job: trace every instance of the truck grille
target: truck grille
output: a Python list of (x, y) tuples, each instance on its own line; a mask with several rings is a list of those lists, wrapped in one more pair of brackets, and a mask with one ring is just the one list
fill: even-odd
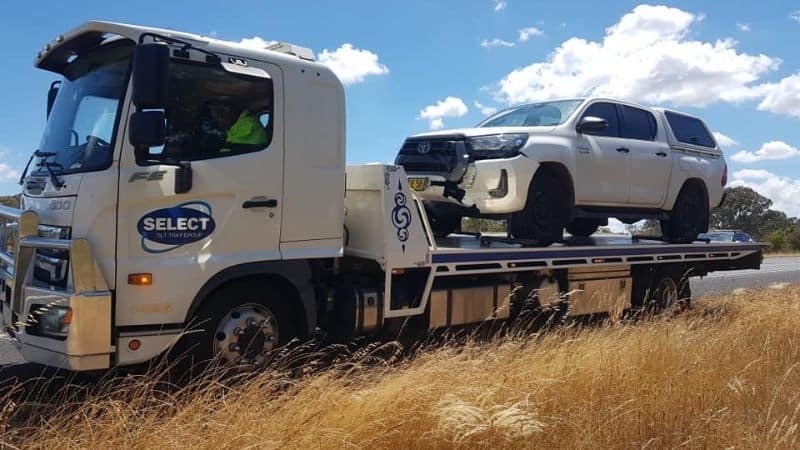
[[(63, 288), (67, 287), (69, 264), (69, 252), (64, 250), (50, 249), (37, 249), (34, 255), (33, 269), (33, 278), (37, 281), (52, 286)], [(68, 227), (58, 227), (39, 225), (39, 237), (58, 239), (70, 239), (72, 230)]]
[(400, 150), (396, 159), (396, 164), (401, 166), (409, 173), (446, 174), (450, 174), (457, 168), (459, 160), (459, 144), (463, 144), (463, 138), (450, 138), (433, 138), (429, 139), (421, 138), (409, 139), (405, 141)]

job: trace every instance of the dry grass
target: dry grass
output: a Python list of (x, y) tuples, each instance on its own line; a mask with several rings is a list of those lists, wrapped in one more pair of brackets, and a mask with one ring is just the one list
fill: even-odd
[[(189, 391), (161, 393), (143, 379), (131, 381), (117, 380), (86, 401), (70, 404), (25, 430), (7, 426), (1, 429), (4, 442), (40, 448), (333, 448), (358, 447), (415, 448), (484, 447), (497, 448), (797, 448), (800, 444), (800, 287), (705, 300), (691, 311), (630, 324), (569, 328), (535, 337), (504, 337), (490, 341), (428, 348), (402, 360), (380, 364), (363, 353), (327, 369), (302, 377), (287, 378), (278, 371), (269, 371), (234, 386), (208, 382)], [(19, 405), (8, 403), (0, 411), (7, 420)]]

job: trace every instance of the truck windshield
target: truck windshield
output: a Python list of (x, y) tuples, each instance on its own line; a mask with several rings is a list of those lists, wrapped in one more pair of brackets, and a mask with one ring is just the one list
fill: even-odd
[(505, 109), (490, 117), (479, 124), (478, 127), (511, 127), (520, 126), (524, 127), (535, 126), (554, 126), (562, 124), (575, 110), (583, 101), (582, 99), (571, 99), (522, 105)]
[(117, 41), (75, 57), (65, 70), (63, 79), (45, 128), (39, 149), (45, 156), (36, 158), (32, 164), (33, 173), (39, 175), (47, 173), (46, 163), (53, 172), (60, 174), (92, 171), (105, 169), (110, 165), (119, 105), (125, 90), (133, 47), (133, 43), (129, 41)]

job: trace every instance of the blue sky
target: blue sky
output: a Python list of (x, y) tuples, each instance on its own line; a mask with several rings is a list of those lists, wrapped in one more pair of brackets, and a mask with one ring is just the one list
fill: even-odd
[(134, 3), (99, 1), (63, 2), (5, 2), (0, 27), (4, 63), (0, 86), (0, 194), (16, 193), (19, 188), (13, 179), (38, 143), (44, 120), (46, 90), (55, 75), (32, 68), (33, 56), (51, 38), (92, 18), (167, 27), (237, 41), (244, 39), (283, 40), (311, 48), (347, 81), (348, 163), (391, 161), (404, 136), (432, 128), (469, 126), (479, 121), (487, 110), (525, 101), (597, 93), (681, 109), (700, 115), (716, 130), (730, 139), (725, 148), (733, 183), (750, 185), (774, 200), (777, 207), (800, 216), (800, 56), (795, 47), (800, 38), (800, 2), (675, 2), (663, 3), (571, 1), (551, 2), (504, 0), (371, 2), (365, 1), (139, 1)]

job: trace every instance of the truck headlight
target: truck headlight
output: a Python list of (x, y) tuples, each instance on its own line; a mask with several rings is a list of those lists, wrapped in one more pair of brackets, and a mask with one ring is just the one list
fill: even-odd
[(70, 330), (72, 318), (72, 312), (71, 308), (62, 306), (50, 306), (42, 308), (44, 309), (38, 319), (38, 330), (41, 335), (55, 337), (66, 337)]
[(523, 133), (515, 133), (513, 134), (501, 134), (481, 136), (468, 138), (467, 142), (472, 155), (476, 159), (506, 158), (518, 155), (519, 149), (523, 147), (527, 141), (529, 136)]

